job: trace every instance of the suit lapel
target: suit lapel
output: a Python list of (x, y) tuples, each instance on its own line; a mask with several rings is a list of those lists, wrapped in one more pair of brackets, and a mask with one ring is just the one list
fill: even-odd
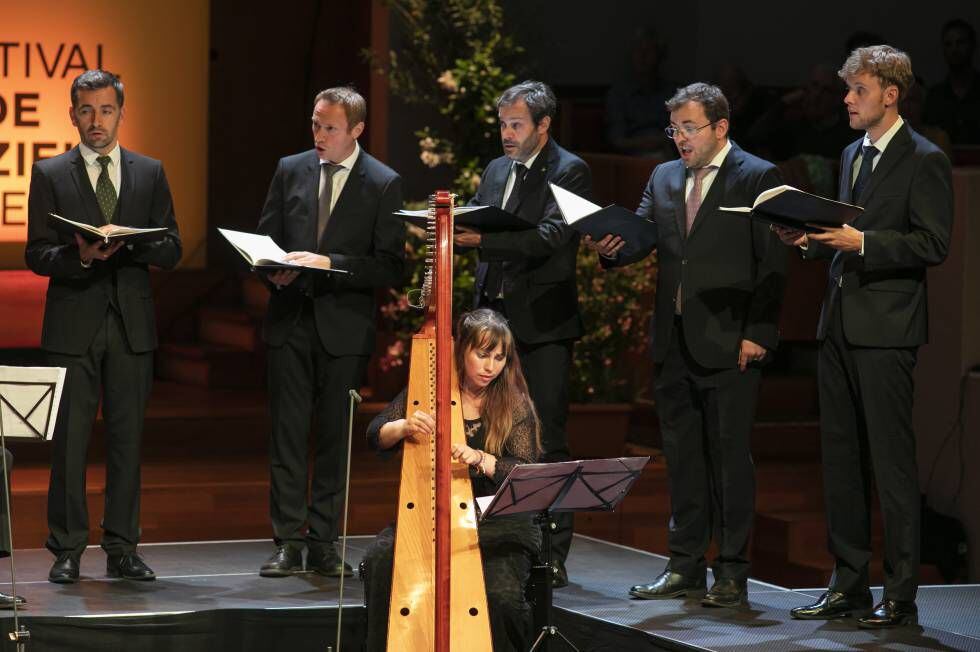
[(842, 164), (840, 173), (839, 188), (838, 196), (840, 201), (848, 203), (857, 203), (851, 197), (851, 188), (853, 177), (853, 165), (858, 151), (864, 139), (854, 142), (845, 149), (842, 158)]
[(309, 216), (309, 224), (304, 226), (308, 234), (308, 241), (312, 251), (318, 251), (319, 245), (317, 237), (319, 198), (320, 163), (314, 149), (311, 153), (302, 173), (303, 177), (301, 182), (304, 187), (303, 195), (308, 203), (308, 210), (304, 213)]
[(134, 172), (135, 161), (127, 150), (120, 148), (120, 190), (114, 220), (115, 223), (124, 223), (125, 207), (130, 205), (137, 192), (137, 176)]
[(85, 162), (77, 145), (70, 155), (71, 175), (84, 210), (84, 215), (75, 216), (67, 215), (61, 216), (68, 219), (79, 220), (95, 226), (101, 226), (105, 223), (98, 205), (97, 199), (87, 172)]
[(675, 216), (678, 232), (682, 240), (686, 240), (686, 192), (687, 170), (683, 164), (678, 158), (676, 171), (671, 175), (669, 191), (673, 201), (672, 202), (675, 207)]
[(862, 191), (861, 197), (855, 199), (858, 205), (864, 206), (872, 195), (875, 189), (894, 167), (907, 153), (908, 148), (913, 145), (907, 124), (904, 125), (897, 131), (881, 156), (868, 182)]
[(728, 178), (736, 178), (742, 161), (737, 149), (733, 145), (711, 183), (706, 195), (702, 197), (702, 201), (693, 223), (688, 237), (692, 237), (699, 226), (705, 220), (705, 216), (716, 210), (721, 205), (721, 199), (728, 184)]
[(514, 211), (517, 212), (526, 198), (537, 190), (545, 180), (547, 171), (552, 162), (551, 159), (556, 153), (553, 140), (550, 137), (535, 159), (533, 164), (529, 169), (519, 191)]
[(364, 154), (363, 150), (358, 156), (338, 197), (330, 214), (330, 218), (324, 231), (323, 238), (319, 244), (320, 247), (341, 227), (340, 223), (344, 214), (349, 211), (349, 207), (353, 205), (361, 195), (361, 189), (364, 183), (365, 170), (362, 161)]

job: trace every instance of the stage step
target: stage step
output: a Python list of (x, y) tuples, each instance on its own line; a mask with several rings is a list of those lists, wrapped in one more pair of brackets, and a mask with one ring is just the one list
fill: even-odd
[(220, 306), (203, 306), (198, 311), (198, 338), (203, 342), (225, 346), (251, 352), (257, 351), (261, 344), (257, 322), (240, 307)]
[(241, 287), (243, 308), (254, 320), (261, 320), (266, 313), (270, 297), (270, 291), (266, 285), (262, 282), (257, 274), (249, 274), (242, 279)]
[(233, 388), (265, 386), (266, 367), (263, 354), (257, 353), (220, 345), (204, 343), (183, 343), (169, 342), (161, 345), (156, 360), (155, 373), (158, 378), (188, 385)]

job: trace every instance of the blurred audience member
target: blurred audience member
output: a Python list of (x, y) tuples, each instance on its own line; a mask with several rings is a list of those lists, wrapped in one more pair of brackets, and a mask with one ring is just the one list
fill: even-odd
[(923, 112), (926, 96), (925, 83), (917, 74), (913, 84), (899, 102), (899, 114), (910, 126), (914, 130), (940, 148), (948, 157), (952, 159), (952, 144), (949, 135), (940, 127), (923, 122)]
[(930, 89), (926, 97), (923, 113), (924, 123), (941, 127), (949, 136), (954, 145), (980, 145), (980, 74), (972, 64), (976, 46), (976, 32), (970, 24), (960, 18), (947, 21), (942, 30), (942, 39), (944, 55), (948, 68), (947, 78)]
[(771, 99), (768, 93), (753, 84), (742, 69), (733, 63), (724, 63), (718, 69), (716, 76), (717, 84), (729, 102), (731, 119), (729, 134), (733, 140), (738, 140), (744, 135), (748, 134), (752, 126), (766, 111)]
[(758, 120), (747, 135), (747, 141), (758, 154), (770, 160), (782, 161), (800, 154), (814, 155), (837, 160), (842, 149), (853, 140), (853, 133), (848, 124), (846, 111), (840, 99), (844, 91), (843, 86), (834, 69), (828, 65), (818, 64), (812, 67), (808, 79), (804, 85), (785, 94)]
[(673, 156), (672, 143), (665, 137), (663, 131), (669, 121), (664, 102), (673, 94), (674, 86), (661, 77), (659, 69), (666, 52), (664, 45), (652, 28), (641, 28), (636, 34), (631, 47), (630, 72), (628, 79), (613, 85), (606, 98), (607, 141), (613, 150), (628, 154)]

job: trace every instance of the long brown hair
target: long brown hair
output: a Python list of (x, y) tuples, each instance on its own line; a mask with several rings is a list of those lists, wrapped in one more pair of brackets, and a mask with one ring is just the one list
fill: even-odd
[(486, 429), (485, 449), (492, 454), (500, 456), (503, 452), (516, 422), (528, 417), (533, 421), (536, 449), (540, 450), (540, 423), (529, 394), (512, 334), (504, 317), (490, 309), (482, 308), (461, 315), (457, 322), (455, 345), (455, 362), (460, 385), (465, 377), (465, 355), (473, 349), (491, 353), (500, 343), (505, 359), (503, 370), (488, 386), (481, 410), (481, 418)]

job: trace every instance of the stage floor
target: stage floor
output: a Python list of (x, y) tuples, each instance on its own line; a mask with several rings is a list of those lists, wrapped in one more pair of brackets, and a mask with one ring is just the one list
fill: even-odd
[[(582, 650), (616, 649), (785, 650), (980, 650), (980, 585), (921, 587), (918, 600), (921, 627), (876, 632), (857, 629), (852, 619), (822, 622), (790, 620), (787, 610), (816, 598), (822, 589), (791, 589), (753, 581), (749, 584), (749, 606), (741, 609), (704, 609), (697, 600), (640, 601), (628, 598), (625, 590), (632, 584), (649, 581), (664, 568), (664, 557), (576, 535), (568, 562), (571, 586), (555, 592), (556, 618), (563, 631)], [(19, 592), (29, 603), (19, 614), (29, 630), (42, 630), (46, 623), (86, 624), (73, 635), (81, 637), (104, 623), (161, 623), (204, 612), (261, 614), (264, 619), (288, 615), (294, 621), (306, 614), (335, 622), (339, 581), (310, 574), (274, 579), (258, 577), (258, 568), (273, 550), (270, 541), (224, 541), (143, 545), (140, 550), (159, 576), (155, 582), (129, 582), (104, 577), (105, 555), (97, 548), (90, 548), (82, 558), (82, 580), (74, 585), (54, 585), (45, 580), (52, 558), (45, 549), (19, 550), (15, 553)], [(344, 582), (345, 623), (363, 620), (361, 583), (355, 577)], [(355, 568), (371, 538), (351, 537), (348, 544), (348, 559)], [(9, 592), (9, 568), (5, 560), (0, 566), (0, 590)], [(47, 649), (40, 634), (28, 649)], [(13, 611), (0, 612), (8, 629)], [(176, 642), (173, 648), (156, 646), (152, 649), (191, 649)], [(237, 648), (216, 645), (212, 650)], [(326, 649), (324, 643), (310, 649)]]

